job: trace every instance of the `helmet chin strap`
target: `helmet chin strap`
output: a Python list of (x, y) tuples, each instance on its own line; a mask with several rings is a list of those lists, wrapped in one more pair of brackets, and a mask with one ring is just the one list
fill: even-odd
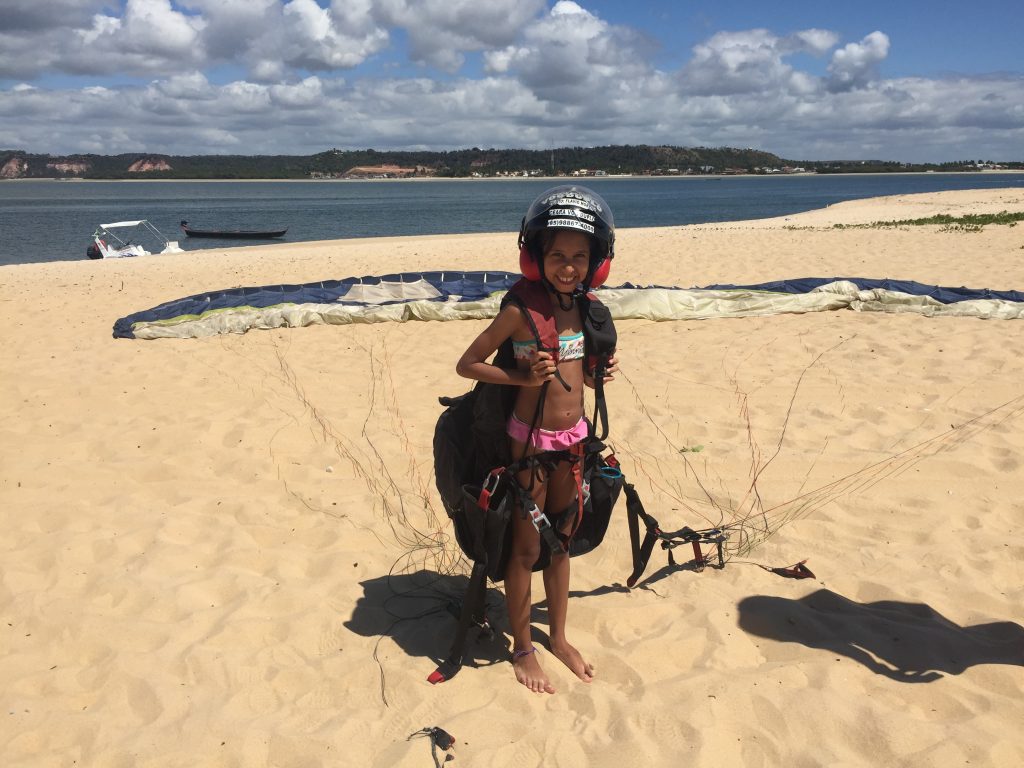
[(546, 277), (542, 277), (542, 281), (548, 290), (554, 294), (560, 308), (564, 311), (569, 310), (573, 308), (576, 297), (586, 292), (580, 289), (581, 284), (577, 284), (571, 292), (567, 293), (558, 290)]
[(543, 256), (537, 259), (541, 282), (545, 286), (547, 290), (554, 294), (559, 306), (563, 311), (567, 311), (573, 308), (577, 296), (581, 296), (586, 294), (589, 287), (586, 283), (582, 282), (576, 284), (571, 292), (565, 292), (559, 291), (551, 281), (547, 277), (544, 271), (544, 265)]

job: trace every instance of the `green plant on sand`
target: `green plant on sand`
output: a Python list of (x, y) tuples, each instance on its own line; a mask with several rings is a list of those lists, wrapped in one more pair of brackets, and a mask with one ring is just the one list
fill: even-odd
[(874, 228), (889, 228), (909, 226), (941, 225), (940, 231), (980, 232), (985, 225), (998, 225), (1015, 226), (1018, 221), (1024, 220), (1024, 212), (1009, 212), (1005, 210), (998, 213), (990, 214), (968, 214), (958, 217), (947, 214), (939, 214), (924, 218), (873, 222), (869, 224), (844, 224), (838, 223), (833, 225), (833, 229)]

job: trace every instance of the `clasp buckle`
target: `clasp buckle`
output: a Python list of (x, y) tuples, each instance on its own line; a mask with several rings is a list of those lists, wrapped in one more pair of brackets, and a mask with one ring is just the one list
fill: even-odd
[(489, 508), (489, 503), (492, 496), (497, 491), (504, 469), (495, 469), (490, 472), (484, 480), (477, 502), (479, 507), (483, 509)]

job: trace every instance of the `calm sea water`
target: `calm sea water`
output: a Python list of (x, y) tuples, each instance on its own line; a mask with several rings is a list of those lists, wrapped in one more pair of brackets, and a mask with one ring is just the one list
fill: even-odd
[[(96, 224), (145, 218), (188, 251), (265, 242), (187, 239), (177, 226), (183, 218), (199, 229), (252, 229), (289, 228), (283, 242), (402, 235), (516, 231), (523, 213), (534, 197), (557, 182), (547, 179), (402, 182), (168, 182), (0, 181), (0, 264), (83, 259)], [(613, 209), (618, 227), (647, 227), (771, 217), (820, 208), (841, 201), (875, 196), (960, 189), (1024, 188), (1024, 174), (980, 174), (945, 174), (695, 178), (592, 178), (583, 182), (603, 195)]]

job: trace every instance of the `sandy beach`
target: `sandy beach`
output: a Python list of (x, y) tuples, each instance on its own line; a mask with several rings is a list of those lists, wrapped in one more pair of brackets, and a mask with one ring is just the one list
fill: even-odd
[[(425, 681), (449, 646), (456, 622), (445, 606), (460, 594), (467, 571), (434, 488), (431, 443), (440, 395), (460, 395), (470, 383), (455, 376), (454, 362), (486, 321), (304, 327), (197, 339), (113, 340), (114, 320), (173, 299), (217, 289), (435, 269), (515, 269), (516, 235), (505, 233), (284, 244), (99, 262), (81, 261), (0, 267), (2, 453), (0, 457), (0, 754), (7, 766), (432, 766), (430, 742), (407, 736), (436, 725), (456, 736), (453, 766), (1019, 766), (1024, 762), (1024, 329), (1019, 321), (839, 311), (683, 322), (618, 322), (622, 376), (608, 388), (612, 445), (649, 511), (668, 529), (750, 520), (742, 530), (757, 546), (720, 569), (669, 565), (657, 549), (640, 586), (624, 588), (632, 564), (622, 501), (602, 548), (573, 562), (569, 636), (598, 670), (594, 684), (579, 683), (547, 653), (543, 602), (533, 612), (541, 658), (559, 692), (532, 695), (513, 680), (500, 590), (489, 591), (498, 637), (472, 646), (473, 662), (443, 686)], [(834, 276), (904, 279), (945, 286), (1024, 291), (1024, 226), (989, 225), (974, 233), (933, 226), (853, 227), (945, 213), (1024, 211), (1024, 188), (879, 197), (778, 219), (653, 229), (620, 228), (610, 282), (686, 286)], [(816, 578), (791, 581), (764, 570), (805, 560)]]

